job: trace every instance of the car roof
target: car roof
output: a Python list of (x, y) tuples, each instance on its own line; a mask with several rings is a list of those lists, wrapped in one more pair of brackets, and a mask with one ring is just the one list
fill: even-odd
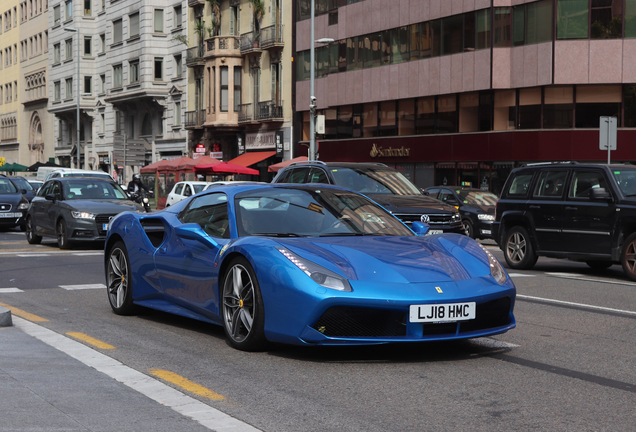
[(98, 181), (112, 183), (115, 181), (111, 179), (106, 177), (86, 177), (78, 176), (76, 177), (60, 177), (52, 178), (47, 181), (52, 181), (71, 182), (79, 180), (96, 181)]
[(301, 161), (290, 164), (287, 168), (292, 167), (297, 167), (307, 165), (313, 166), (318, 165), (329, 167), (349, 168), (354, 169), (373, 169), (371, 168), (379, 169), (377, 168), (394, 170), (394, 168), (388, 166), (382, 163), (364, 162), (334, 162), (312, 161)]

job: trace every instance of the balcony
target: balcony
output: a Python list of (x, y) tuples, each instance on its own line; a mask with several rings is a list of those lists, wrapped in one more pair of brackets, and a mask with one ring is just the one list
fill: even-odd
[(204, 51), (203, 46), (199, 46), (190, 48), (186, 52), (186, 63), (187, 67), (200, 66), (204, 65), (204, 58), (203, 60)]
[(207, 0), (188, 0), (188, 6), (191, 7), (200, 6), (204, 6), (206, 1)]
[(253, 53), (258, 53), (262, 52), (260, 45), (260, 34), (254, 34), (254, 32), (250, 32), (241, 35), (240, 44), (240, 51), (242, 55)]
[(256, 111), (255, 116), (255, 120), (260, 121), (283, 121), (283, 110), (282, 101), (265, 101), (263, 102), (258, 102)]
[(206, 40), (205, 51), (205, 58), (224, 56), (241, 56), (241, 38), (238, 36), (216, 36)]
[(198, 110), (194, 111), (186, 111), (185, 121), (184, 125), (186, 129), (191, 128), (200, 128), (205, 123), (206, 117), (206, 110)]
[(239, 123), (243, 123), (252, 121), (253, 117), (253, 111), (252, 104), (250, 103), (248, 104), (243, 104), (239, 105), (239, 109), (238, 120)]
[(284, 46), (283, 37), (283, 25), (273, 25), (264, 28), (261, 30), (260, 39), (260, 44), (263, 49), (275, 48)]

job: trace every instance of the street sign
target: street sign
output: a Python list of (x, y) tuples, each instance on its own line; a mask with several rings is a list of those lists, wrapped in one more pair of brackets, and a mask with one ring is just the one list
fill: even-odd
[(599, 138), (599, 146), (600, 150), (607, 150), (608, 154), (608, 165), (610, 162), (610, 152), (617, 149), (617, 117), (602, 116), (600, 117)]

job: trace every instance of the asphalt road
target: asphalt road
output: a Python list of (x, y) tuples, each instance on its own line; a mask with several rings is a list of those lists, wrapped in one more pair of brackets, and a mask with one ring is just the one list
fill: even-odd
[[(110, 350), (97, 350), (146, 375), (157, 369), (171, 371), (221, 396), (215, 400), (182, 390), (196, 399), (264, 431), (406, 431), (613, 430), (633, 431), (636, 418), (636, 351), (633, 339), (636, 328), (636, 284), (626, 279), (618, 264), (605, 271), (594, 271), (580, 263), (540, 258), (533, 271), (510, 271), (519, 292), (515, 309), (517, 328), (498, 337), (451, 343), (435, 343), (349, 348), (304, 348), (276, 345), (261, 353), (236, 352), (225, 343), (222, 328), (148, 310), (135, 317), (123, 317), (112, 314), (104, 290), (103, 254), (99, 245), (61, 252), (54, 241), (45, 240), (41, 246), (28, 245), (22, 232), (0, 232), (0, 302), (50, 320), (39, 324), (60, 334), (77, 331), (116, 347)], [(490, 242), (494, 254), (503, 261), (502, 253)]]

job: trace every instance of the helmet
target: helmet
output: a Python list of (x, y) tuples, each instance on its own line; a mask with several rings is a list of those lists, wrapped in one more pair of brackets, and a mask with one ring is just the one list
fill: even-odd
[(134, 180), (140, 180), (140, 174), (134, 174), (133, 177)]

